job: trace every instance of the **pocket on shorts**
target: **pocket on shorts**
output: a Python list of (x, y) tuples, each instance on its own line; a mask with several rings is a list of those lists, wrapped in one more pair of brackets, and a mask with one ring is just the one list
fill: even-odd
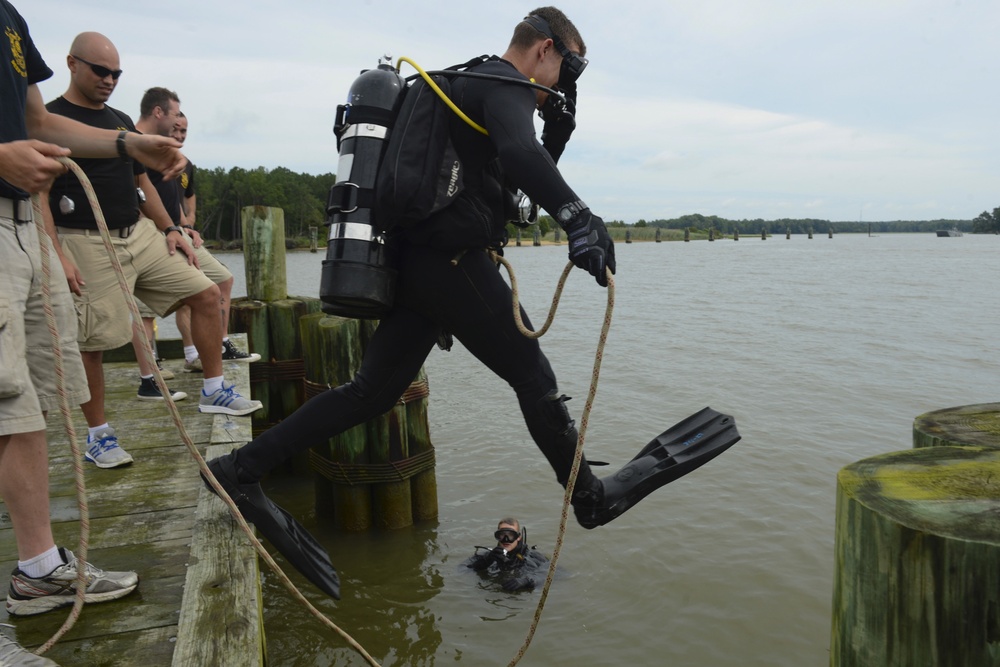
[(25, 343), (23, 335), (18, 333), (13, 321), (14, 315), (8, 299), (0, 298), (0, 398), (11, 398), (21, 395), (26, 391), (29, 380), (25, 358), (23, 354)]

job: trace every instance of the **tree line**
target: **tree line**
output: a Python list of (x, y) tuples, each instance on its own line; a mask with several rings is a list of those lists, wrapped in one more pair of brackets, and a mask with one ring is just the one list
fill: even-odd
[[(213, 169), (196, 168), (195, 182), (198, 200), (197, 223), (203, 237), (223, 245), (241, 240), (241, 212), (244, 207), (257, 205), (283, 208), (287, 238), (309, 238), (309, 227), (322, 227), (326, 217), (326, 204), (329, 190), (336, 180), (334, 173), (315, 175), (295, 172), (283, 167), (269, 170), (263, 167), (253, 169), (217, 167)], [(631, 225), (619, 220), (608, 220), (607, 225), (614, 227), (658, 227), (666, 229), (714, 230), (729, 235), (737, 232), (742, 235), (791, 233), (795, 234), (836, 232), (841, 233), (923, 233), (952, 228), (975, 233), (1000, 233), (1000, 206), (991, 212), (985, 211), (973, 220), (887, 221), (832, 221), (812, 218), (765, 220), (761, 218), (734, 220), (712, 215), (690, 214), (671, 219), (641, 220)], [(540, 221), (543, 234), (554, 224), (549, 217), (542, 215)], [(327, 234), (322, 229), (319, 234), (321, 241)]]
[[(309, 237), (309, 227), (321, 227), (326, 218), (325, 210), (329, 190), (336, 180), (334, 173), (315, 175), (294, 172), (282, 166), (271, 170), (260, 167), (249, 170), (235, 166), (227, 171), (221, 167), (206, 169), (196, 167), (195, 184), (197, 198), (196, 223), (203, 237), (223, 244), (242, 239), (241, 210), (248, 206), (269, 206), (283, 209), (286, 238)], [(322, 230), (319, 238), (325, 238)]]
[(975, 233), (989, 233), (1000, 234), (1000, 207), (996, 207), (992, 212), (988, 211), (984, 211), (972, 221), (972, 231)]

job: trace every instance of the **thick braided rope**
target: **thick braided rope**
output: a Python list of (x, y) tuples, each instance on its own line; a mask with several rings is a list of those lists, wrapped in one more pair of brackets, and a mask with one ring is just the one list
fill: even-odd
[[(234, 518), (248, 538), (256, 551), (295, 599), (305, 606), (317, 619), (340, 636), (349, 646), (357, 652), (373, 667), (380, 667), (378, 662), (352, 637), (320, 612), (295, 586), (263, 546), (240, 513), (235, 504), (218, 482), (197, 449), (185, 428), (178, 409), (169, 392), (164, 390), (163, 395), (170, 414), (189, 452), (197, 462), (201, 472), (210, 483), (218, 496), (225, 502)], [(94, 214), (104, 244), (116, 273), (120, 287), (126, 299), (132, 319), (133, 329), (142, 342), (142, 352), (153, 370), (158, 386), (165, 389), (167, 386), (156, 364), (151, 346), (142, 327), (141, 316), (126, 281), (98, 201), (88, 177), (73, 161), (66, 158), (57, 158), (67, 165), (81, 181)]]
[[(584, 443), (590, 414), (596, 395), (603, 353), (611, 323), (614, 305), (614, 278), (610, 271), (607, 271), (608, 285), (607, 290), (608, 294), (605, 315), (597, 347), (588, 396), (581, 418), (578, 440), (570, 473), (566, 486), (559, 527), (555, 545), (546, 578), (534, 616), (522, 645), (507, 667), (514, 667), (522, 659), (529, 647), (541, 618), (542, 612), (554, 577), (556, 566), (561, 550), (568, 521), (572, 496), (582, 460)], [(515, 321), (520, 332), (530, 338), (538, 338), (546, 332), (553, 319), (566, 280), (574, 265), (570, 261), (564, 270), (557, 287), (546, 323), (537, 332), (533, 332), (525, 327), (520, 311), (519, 294), (515, 275), (509, 262), (499, 255), (494, 254), (495, 259), (505, 267), (511, 279), (513, 310)]]
[(51, 283), (52, 273), (48, 239), (44, 225), (39, 197), (36, 193), (32, 198), (34, 223), (38, 234), (43, 278), (42, 283), (43, 307), (47, 326), (52, 342), (53, 358), (56, 377), (60, 411), (65, 431), (70, 442), (80, 518), (80, 536), (77, 554), (78, 561), (75, 598), (70, 614), (59, 629), (35, 652), (39, 655), (44, 654), (67, 632), (72, 628), (82, 611), (87, 587), (87, 567), (79, 565), (86, 562), (90, 525), (82, 458), (68, 402), (60, 333), (56, 324), (52, 303)]

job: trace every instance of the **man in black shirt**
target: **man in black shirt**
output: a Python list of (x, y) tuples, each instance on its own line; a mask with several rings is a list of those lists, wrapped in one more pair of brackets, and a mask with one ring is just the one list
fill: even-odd
[[(241, 396), (223, 379), (220, 341), (219, 288), (197, 268), (197, 261), (184, 233), (170, 218), (142, 164), (129, 160), (88, 160), (80, 164), (93, 184), (110, 230), (127, 280), (135, 295), (162, 318), (184, 303), (192, 307), (195, 343), (202, 352), (206, 373), (198, 410), (245, 416), (262, 405)], [(45, 200), (50, 233), (58, 243), (58, 251), (80, 314), (79, 339), (92, 399), (81, 406), (89, 426), (86, 459), (105, 469), (128, 464), (133, 458), (119, 445), (117, 434), (107, 422), (104, 405), (103, 351), (118, 347), (133, 338), (129, 310), (81, 185), (73, 175), (57, 178)], [(106, 105), (121, 75), (117, 50), (106, 36), (88, 31), (75, 37), (66, 61), (72, 75), (66, 93), (50, 105), (51, 110), (93, 126), (132, 132), (135, 128), (127, 115)], [(143, 192), (145, 201), (138, 199), (137, 187)]]

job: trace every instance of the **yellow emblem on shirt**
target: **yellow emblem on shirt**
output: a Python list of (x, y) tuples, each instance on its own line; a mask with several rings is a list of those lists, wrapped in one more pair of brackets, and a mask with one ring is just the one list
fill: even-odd
[(19, 33), (9, 27), (5, 27), (5, 33), (10, 41), (12, 57), (11, 63), (14, 68), (22, 77), (26, 78), (27, 74), (26, 65), (23, 51), (22, 38)]

